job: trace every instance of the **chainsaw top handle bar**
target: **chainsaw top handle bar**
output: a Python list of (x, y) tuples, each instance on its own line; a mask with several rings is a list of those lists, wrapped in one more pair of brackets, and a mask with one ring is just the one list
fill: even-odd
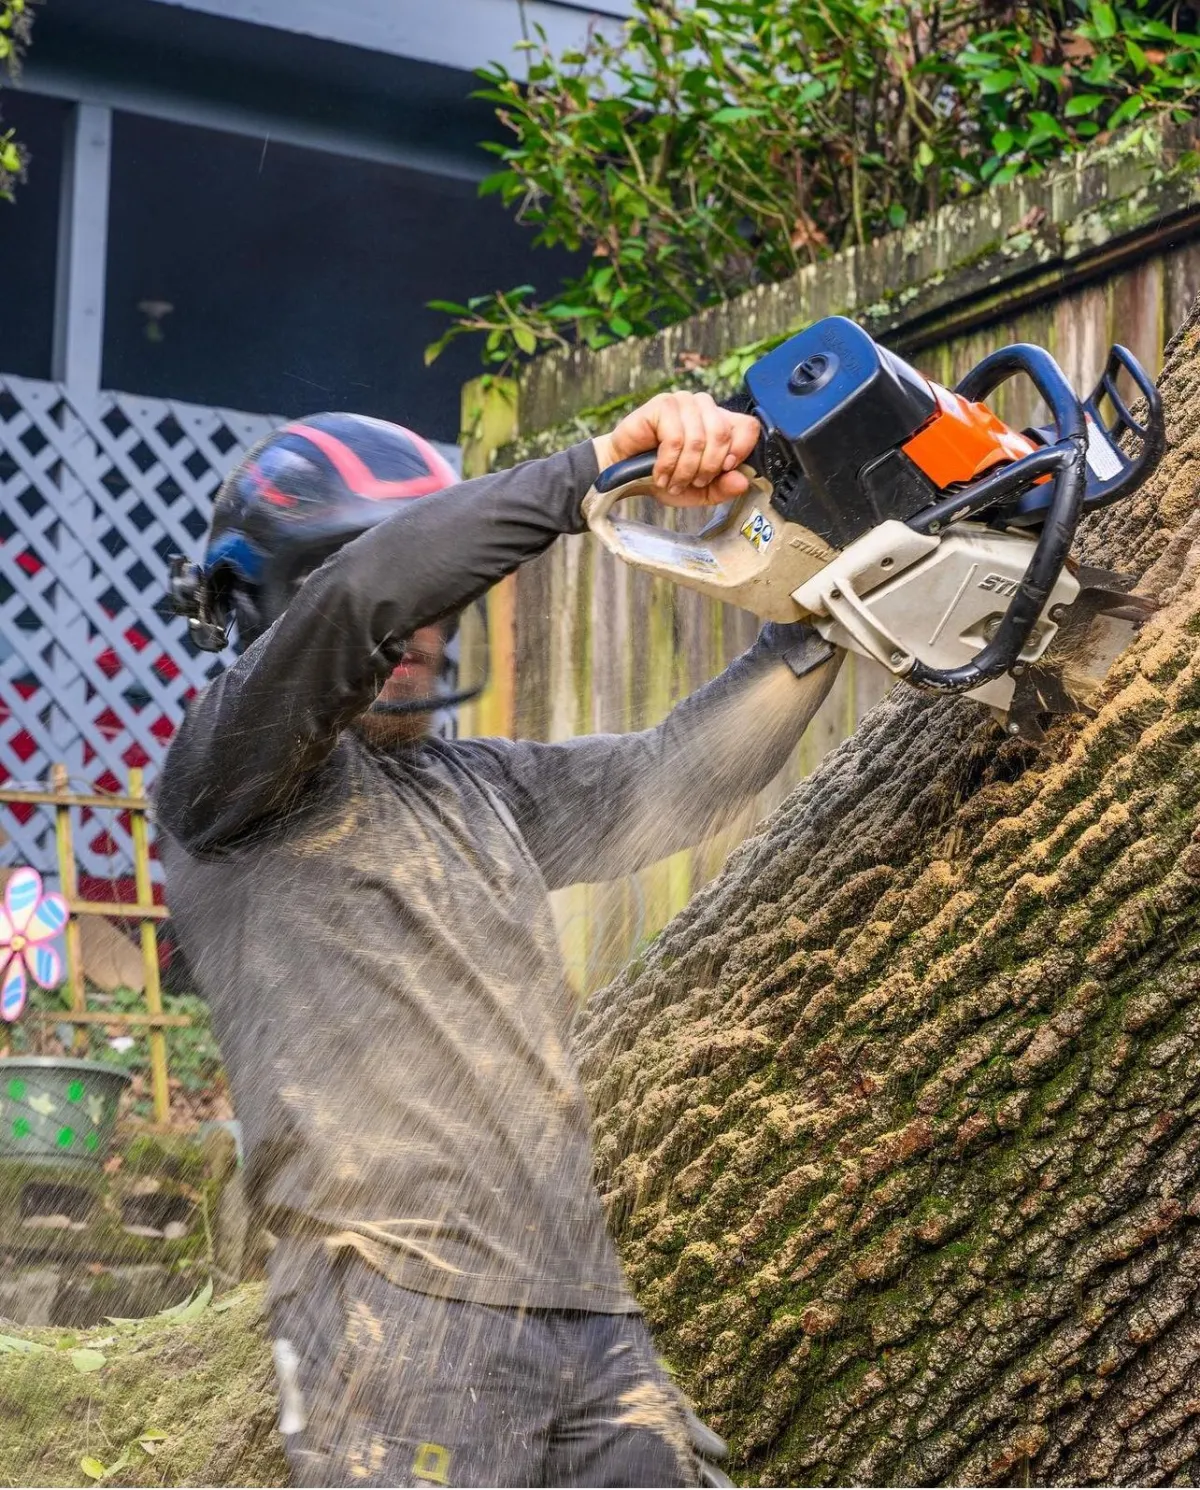
[(653, 474), (657, 459), (657, 450), (651, 450), (621, 460), (599, 473), (594, 485), (595, 489), (603, 495), (634, 481), (648, 480)]
[[(998, 386), (1020, 372), (1028, 375), (1052, 414), (1054, 443), (1049, 450), (1035, 452), (991, 479), (1011, 486), (1049, 473), (1052, 495), (1030, 563), (992, 638), (972, 660), (954, 669), (931, 668), (918, 659), (907, 677), (910, 682), (939, 693), (965, 693), (1005, 673), (1016, 664), (1068, 557), (1082, 509), (1086, 485), (1087, 430), (1084, 406), (1049, 353), (1033, 344), (1016, 344), (999, 350), (983, 360), (954, 389), (969, 401), (981, 401)], [(959, 510), (970, 495), (969, 488), (959, 499)]]

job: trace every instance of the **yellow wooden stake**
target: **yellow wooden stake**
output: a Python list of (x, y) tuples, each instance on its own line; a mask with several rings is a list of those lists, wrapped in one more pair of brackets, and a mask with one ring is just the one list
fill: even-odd
[[(61, 892), (70, 906), (79, 900), (76, 862), (73, 844), (69, 801), (55, 802), (55, 825)], [(64, 933), (68, 983), (73, 1013), (80, 1014), (86, 1013), (86, 992), (78, 921), (69, 916)], [(65, 764), (57, 763), (52, 766), (51, 781), (53, 796), (62, 798), (69, 793), (69, 774)], [(87, 1043), (86, 1030), (76, 1024), (73, 1035), (73, 1048), (79, 1052)]]
[[(133, 840), (138, 913), (149, 912), (141, 918), (140, 929), (145, 976), (145, 993), (148, 1014), (161, 1017), (163, 1011), (161, 994), (157, 940), (154, 920), (149, 918), (154, 909), (146, 814), (148, 805), (144, 797), (143, 774), (141, 768), (131, 768), (129, 775), (129, 796), (141, 800), (141, 806), (131, 810), (131, 835)], [(169, 1120), (169, 1092), (165, 1034), (161, 1026), (151, 1026), (148, 1037), (151, 1063), (151, 1082), (154, 1120), (165, 1125)]]

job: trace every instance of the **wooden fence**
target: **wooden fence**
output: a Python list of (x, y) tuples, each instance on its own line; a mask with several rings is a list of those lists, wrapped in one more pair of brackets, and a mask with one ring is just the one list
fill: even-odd
[[(1058, 180), (1006, 188), (906, 233), (804, 272), (795, 284), (755, 293), (650, 341), (535, 363), (517, 387), (469, 385), (463, 397), (467, 473), (562, 445), (613, 423), (621, 406), (587, 410), (584, 399), (634, 399), (672, 381), (696, 384), (696, 359), (791, 330), (824, 313), (849, 313), (937, 380), (951, 385), (988, 352), (1005, 343), (1029, 340), (1049, 348), (1080, 392), (1091, 390), (1112, 340), (1124, 341), (1155, 374), (1166, 342), (1200, 288), (1200, 177), (1185, 177), (1151, 147), (1147, 156), (1075, 164)], [(489, 694), (465, 721), (471, 732), (558, 739), (592, 731), (636, 729), (649, 725), (751, 643), (755, 620), (627, 569), (586, 536), (564, 539), (493, 594), (494, 681)], [(612, 976), (719, 867), (727, 853), (894, 685), (889, 673), (852, 657), (787, 769), (732, 832), (623, 883), (579, 888), (555, 896), (569, 969), (579, 989), (589, 992)], [(1013, 383), (991, 402), (1001, 416), (1020, 427), (1036, 416), (1029, 386)]]

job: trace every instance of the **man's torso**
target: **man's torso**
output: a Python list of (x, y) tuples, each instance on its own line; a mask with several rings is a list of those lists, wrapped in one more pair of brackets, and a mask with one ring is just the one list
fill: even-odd
[(362, 1252), (403, 1286), (496, 1305), (632, 1312), (592, 1183), (588, 1114), (568, 1050), (575, 1002), (566, 984), (544, 882), (500, 797), (472, 767), (469, 746), (433, 740), (389, 759), (347, 735), (310, 781), (287, 819), (264, 826), (251, 842), (221, 858), (201, 863), (163, 836), (169, 901), (189, 962), (210, 1005), (245, 1133), (251, 1186), (273, 1229), (313, 1228)]

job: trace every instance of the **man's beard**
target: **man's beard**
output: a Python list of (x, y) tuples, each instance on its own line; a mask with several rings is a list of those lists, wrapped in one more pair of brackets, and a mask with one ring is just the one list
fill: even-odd
[(432, 713), (400, 713), (369, 709), (355, 721), (354, 728), (368, 745), (384, 749), (419, 743), (431, 733)]
[(406, 648), (401, 662), (383, 685), (373, 705), (356, 722), (356, 727), (369, 744), (385, 747), (415, 743), (429, 734), (436, 705), (439, 678), (443, 663), (442, 656), (410, 642)]

